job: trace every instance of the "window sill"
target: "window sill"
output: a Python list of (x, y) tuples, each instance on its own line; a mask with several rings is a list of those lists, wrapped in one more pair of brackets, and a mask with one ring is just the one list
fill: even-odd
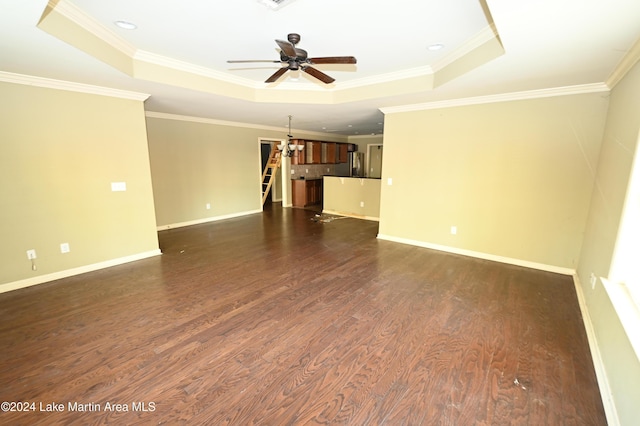
[(626, 333), (639, 361), (640, 359), (640, 288), (636, 287), (632, 291), (626, 284), (622, 283), (613, 282), (601, 277), (601, 280), (616, 311)]

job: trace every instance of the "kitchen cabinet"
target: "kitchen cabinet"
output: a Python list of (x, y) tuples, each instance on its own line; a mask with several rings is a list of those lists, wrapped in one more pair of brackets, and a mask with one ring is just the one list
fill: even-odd
[(348, 161), (348, 144), (344, 143), (340, 143), (339, 145), (338, 143), (338, 163), (347, 163)]
[(305, 164), (320, 164), (322, 160), (322, 142), (316, 141), (306, 141), (305, 149), (306, 153), (305, 158)]
[(303, 146), (303, 149), (301, 150), (296, 149), (291, 158), (291, 165), (301, 165), (305, 164), (306, 148), (306, 141), (301, 139), (293, 139), (289, 142), (298, 146)]
[(322, 179), (311, 179), (307, 180), (301, 179), (292, 180), (292, 205), (295, 207), (306, 207), (311, 205), (320, 204), (322, 201)]
[(349, 143), (313, 141), (302, 139), (291, 139), (290, 143), (294, 144), (297, 146), (303, 146), (303, 150), (296, 150), (291, 159), (291, 165), (317, 164), (329, 164), (348, 163)]
[(337, 163), (338, 157), (337, 144), (333, 142), (322, 142), (322, 151), (321, 162), (324, 164), (333, 164)]

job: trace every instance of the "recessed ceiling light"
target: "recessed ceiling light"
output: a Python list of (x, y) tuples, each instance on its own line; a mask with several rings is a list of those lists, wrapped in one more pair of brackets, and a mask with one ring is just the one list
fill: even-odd
[(295, 0), (258, 0), (258, 2), (259, 2), (273, 10), (277, 10), (281, 8), (294, 1)]
[(130, 22), (119, 20), (120, 21), (115, 21), (114, 24), (120, 28), (128, 30), (133, 30), (137, 29), (137, 25), (134, 24)]
[(428, 50), (433, 51), (442, 50), (440, 49), (444, 48), (444, 45), (440, 43), (436, 43), (436, 44), (429, 45), (427, 48)]

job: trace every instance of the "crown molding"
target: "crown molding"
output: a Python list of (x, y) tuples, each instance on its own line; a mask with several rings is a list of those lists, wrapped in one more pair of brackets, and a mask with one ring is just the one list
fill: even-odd
[(336, 83), (336, 90), (358, 88), (373, 85), (385, 83), (395, 82), (399, 80), (432, 75), (434, 74), (432, 66), (423, 66), (389, 73), (381, 74), (369, 77), (365, 77), (341, 83)]
[[(134, 60), (139, 60), (159, 66), (181, 71), (251, 88), (258, 89), (272, 85), (270, 83), (256, 82), (245, 78), (233, 76), (216, 70), (145, 51), (138, 50), (133, 57)], [(395, 81), (403, 79), (433, 74), (431, 66), (424, 66), (411, 69), (369, 77), (359, 79), (348, 82), (319, 86), (318, 84), (301, 82), (298, 83), (286, 82), (279, 83), (276, 89), (285, 91), (289, 90), (334, 91), (338, 91), (342, 89), (348, 89)]]
[(611, 88), (615, 87), (620, 81), (631, 69), (640, 59), (640, 39), (638, 39), (625, 55), (622, 60), (618, 63), (616, 67), (609, 76), (606, 81), (607, 86)]
[(258, 125), (256, 124), (228, 121), (199, 117), (189, 116), (174, 114), (150, 111), (145, 111), (145, 117), (154, 118), (189, 122), (209, 124), (226, 126), (259, 129), (263, 130), (280, 131), (288, 132), (288, 128), (282, 127)]
[(73, 82), (20, 74), (5, 72), (0, 70), (0, 81), (3, 82), (47, 88), (68, 91), (126, 99), (140, 101), (145, 101), (151, 95), (142, 93), (122, 90)]
[(87, 31), (105, 42), (114, 48), (131, 57), (135, 55), (137, 48), (90, 16), (72, 3), (66, 0), (49, 0), (48, 7), (55, 10), (62, 15)]
[(473, 36), (452, 52), (436, 62), (432, 66), (434, 74), (439, 71), (459, 59), (460, 59), (469, 54), (486, 43), (494, 39), (499, 39), (497, 29), (493, 23), (492, 23), (475, 35)]
[(588, 84), (536, 90), (506, 93), (468, 98), (455, 99), (400, 106), (388, 107), (379, 108), (384, 114), (446, 108), (453, 107), (483, 104), (512, 101), (533, 99), (580, 94), (606, 92), (610, 91), (609, 85), (602, 83)]
[(145, 62), (162, 67), (197, 75), (243, 86), (253, 88), (261, 87), (263, 83), (257, 83), (245, 78), (233, 76), (202, 66), (195, 65), (191, 63), (160, 55), (150, 52), (141, 50), (137, 50), (132, 57), (133, 60)]
[(348, 138), (349, 140), (354, 139), (373, 139), (377, 138), (381, 139), (383, 138), (383, 134), (377, 134), (373, 135), (370, 134), (366, 135), (349, 135)]
[[(145, 111), (145, 117), (154, 118), (190, 122), (226, 126), (246, 128), (265, 130), (288, 133), (289, 129), (285, 127), (268, 126), (249, 123), (237, 122), (190, 116), (158, 112), (150, 111)], [(292, 133), (302, 133), (306, 135), (323, 136), (327, 136), (327, 133), (296, 129), (291, 129)], [(331, 134), (331, 136), (335, 136), (335, 134)]]

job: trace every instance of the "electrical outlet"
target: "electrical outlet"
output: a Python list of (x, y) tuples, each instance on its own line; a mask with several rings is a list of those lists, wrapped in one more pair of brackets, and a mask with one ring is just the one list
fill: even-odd
[(70, 251), (70, 247), (68, 243), (64, 243), (60, 244), (60, 249), (61, 253), (69, 253)]
[(364, 207), (364, 203), (362, 200), (360, 203), (360, 207)]
[(31, 250), (27, 250), (27, 258), (30, 260), (36, 259), (37, 257), (35, 249), (29, 249)]
[(597, 281), (597, 277), (596, 276), (592, 271), (590, 275), (590, 280), (591, 288), (594, 289)]
[(211, 209), (211, 204), (209, 203), (206, 204), (206, 209), (209, 210)]
[(450, 231), (452, 235), (457, 235), (457, 226), (451, 226), (451, 227)]
[(126, 191), (126, 182), (112, 182), (111, 185), (111, 190), (114, 192)]

